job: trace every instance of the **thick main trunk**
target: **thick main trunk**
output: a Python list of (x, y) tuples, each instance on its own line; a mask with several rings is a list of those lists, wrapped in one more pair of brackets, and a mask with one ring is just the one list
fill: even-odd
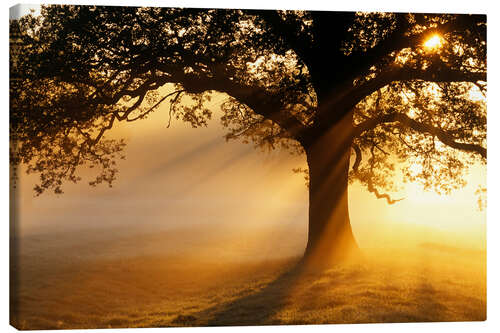
[(334, 263), (351, 257), (360, 252), (353, 235), (349, 219), (348, 204), (348, 177), (352, 127), (352, 120), (351, 116), (346, 116), (313, 143), (310, 147), (306, 148), (307, 160), (309, 168), (310, 187), (309, 192), (309, 229), (307, 246), (304, 257), (307, 263), (317, 266), (328, 266)]

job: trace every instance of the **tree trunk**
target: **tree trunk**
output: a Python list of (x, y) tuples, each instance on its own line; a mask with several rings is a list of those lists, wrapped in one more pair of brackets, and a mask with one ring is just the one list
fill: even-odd
[(347, 259), (359, 254), (359, 250), (351, 229), (348, 208), (348, 178), (352, 129), (352, 114), (348, 114), (335, 125), (314, 141), (310, 146), (306, 148), (307, 160), (309, 168), (309, 229), (307, 246), (304, 257), (306, 263), (315, 266), (328, 267), (333, 263)]

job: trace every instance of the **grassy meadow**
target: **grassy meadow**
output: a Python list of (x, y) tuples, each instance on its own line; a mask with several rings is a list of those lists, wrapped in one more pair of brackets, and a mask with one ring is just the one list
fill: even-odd
[[(126, 230), (104, 229), (28, 235), (11, 240), (11, 324), (20, 329), (118, 328), (134, 327), (348, 323), (449, 321), (480, 321), (486, 319), (486, 257), (484, 251), (426, 242), (404, 249), (385, 247), (363, 249), (364, 259), (358, 262), (339, 264), (324, 272), (301, 272), (297, 265), (301, 247), (296, 245), (297, 255), (251, 256), (258, 243), (245, 235), (223, 234), (212, 229), (186, 228), (134, 234)], [(276, 253), (280, 253), (280, 243), (276, 243)]]

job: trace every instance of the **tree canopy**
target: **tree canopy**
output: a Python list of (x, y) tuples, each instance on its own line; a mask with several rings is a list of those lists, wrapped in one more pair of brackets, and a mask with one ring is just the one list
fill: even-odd
[[(170, 103), (170, 117), (190, 123), (193, 127), (206, 126), (213, 112), (205, 106), (215, 92), (224, 93), (221, 122), (227, 129), (226, 139), (244, 138), (266, 148), (283, 147), (299, 153), (304, 152), (330, 128), (349, 114), (353, 122), (346, 140), (353, 157), (348, 180), (359, 181), (378, 197), (394, 203), (394, 199), (383, 192), (394, 190), (393, 178), (402, 160), (416, 163), (420, 167), (403, 170), (403, 180), (418, 181), (439, 192), (447, 192), (464, 184), (463, 173), (471, 163), (486, 161), (486, 19), (483, 15), (329, 12), (315, 11), (111, 7), (58, 5), (42, 7), (40, 16), (30, 15), (11, 21), (10, 106), (11, 164), (26, 164), (29, 172), (40, 173), (40, 182), (34, 190), (39, 194), (48, 189), (61, 193), (63, 181), (79, 182), (78, 168), (86, 165), (101, 170), (91, 185), (104, 182), (111, 185), (117, 174), (116, 160), (123, 156), (124, 142), (105, 138), (105, 133), (120, 121), (137, 121), (146, 117), (163, 103)], [(164, 86), (171, 87), (166, 94), (161, 93)]]

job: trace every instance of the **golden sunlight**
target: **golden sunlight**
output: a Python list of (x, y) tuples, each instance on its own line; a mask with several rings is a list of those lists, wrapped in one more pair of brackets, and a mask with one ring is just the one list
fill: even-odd
[(434, 34), (428, 39), (423, 43), (424, 47), (428, 49), (435, 49), (441, 47), (443, 41), (442, 40), (441, 36), (438, 34)]

